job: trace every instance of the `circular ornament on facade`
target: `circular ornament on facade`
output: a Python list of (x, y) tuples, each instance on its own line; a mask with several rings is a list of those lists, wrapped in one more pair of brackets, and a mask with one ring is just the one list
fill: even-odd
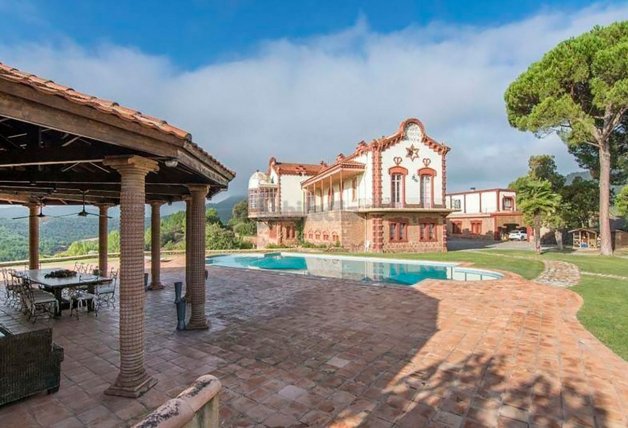
[(421, 141), (423, 136), (420, 128), (418, 124), (414, 123), (409, 123), (405, 129), (406, 139), (409, 141), (414, 143), (415, 142), (419, 142)]

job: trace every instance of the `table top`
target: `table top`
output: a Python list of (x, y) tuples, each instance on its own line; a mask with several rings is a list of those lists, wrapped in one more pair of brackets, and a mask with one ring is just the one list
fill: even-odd
[(45, 269), (32, 269), (19, 272), (14, 272), (16, 276), (27, 279), (34, 283), (42, 285), (47, 288), (64, 287), (104, 283), (113, 281), (108, 277), (77, 273), (77, 275), (73, 277), (63, 278), (46, 278), (45, 275), (57, 270), (61, 268), (47, 268)]

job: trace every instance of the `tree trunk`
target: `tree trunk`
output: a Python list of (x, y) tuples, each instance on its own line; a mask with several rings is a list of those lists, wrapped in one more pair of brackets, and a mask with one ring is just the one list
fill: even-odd
[(600, 165), (599, 188), (599, 215), (600, 237), (601, 241), (600, 246), (600, 253), (603, 255), (612, 255), (613, 252), (612, 247), (609, 212), (610, 202), (610, 179), (611, 159), (610, 148), (608, 142), (600, 143), (599, 156)]
[(534, 224), (535, 246), (535, 250), (537, 254), (541, 254), (541, 235), (540, 237), (541, 231), (541, 215), (538, 213), (534, 215)]
[(562, 251), (563, 249), (563, 240), (562, 231), (558, 229), (557, 228), (554, 232), (558, 250)]

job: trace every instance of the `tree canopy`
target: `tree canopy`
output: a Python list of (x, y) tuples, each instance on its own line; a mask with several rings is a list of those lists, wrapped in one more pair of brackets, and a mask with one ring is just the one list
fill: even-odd
[(519, 181), (519, 185), (517, 189), (517, 205), (522, 212), (527, 223), (531, 223), (534, 225), (535, 243), (536, 252), (540, 252), (540, 231), (542, 224), (551, 222), (556, 214), (560, 206), (561, 199), (560, 195), (553, 191), (551, 183), (547, 180), (539, 179), (529, 176), (527, 176)]
[[(613, 168), (625, 168), (625, 157), (627, 152), (626, 115), (628, 111), (628, 20), (605, 27), (596, 27), (589, 32), (561, 43), (544, 55), (541, 60), (533, 64), (510, 85), (505, 94), (508, 119), (511, 125), (523, 131), (530, 131), (541, 137), (555, 132), (566, 142), (581, 164), (591, 169), (592, 175), (598, 177), (600, 189), (599, 205), (601, 248), (603, 254), (612, 254), (609, 216), (610, 194), (610, 183)], [(597, 159), (599, 167), (593, 167)]]

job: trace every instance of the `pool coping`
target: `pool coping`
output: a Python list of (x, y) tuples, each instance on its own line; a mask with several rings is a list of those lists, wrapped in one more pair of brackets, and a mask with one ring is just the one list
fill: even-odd
[[(305, 257), (324, 259), (334, 259), (358, 261), (368, 261), (392, 264), (397, 263), (424, 266), (434, 266), (455, 268), (457, 272), (490, 275), (494, 278), (487, 280), (476, 280), (466, 281), (453, 279), (446, 279), (446, 281), (453, 281), (457, 283), (493, 281), (505, 279), (504, 273), (498, 271), (481, 269), (464, 266), (464, 264), (452, 262), (443, 262), (424, 260), (415, 260), (375, 257), (339, 255), (318, 254), (280, 251), (270, 251), (268, 252), (242, 253), (238, 254), (240, 256), (249, 256), (263, 257), (269, 254), (277, 254), (283, 256), (288, 256)], [(210, 263), (211, 266), (239, 269), (259, 270), (281, 274), (306, 275), (301, 273), (269, 269), (262, 269), (257, 267), (241, 266), (242, 267), (214, 265)], [(400, 284), (375, 282), (369, 283), (365, 283), (364, 285), (414, 287), (435, 278), (426, 278), (413, 284), (404, 285)], [(329, 279), (344, 279), (342, 278), (329, 277), (307, 273), (307, 276)], [(206, 256), (205, 260), (223, 256), (231, 254), (228, 253)]]

